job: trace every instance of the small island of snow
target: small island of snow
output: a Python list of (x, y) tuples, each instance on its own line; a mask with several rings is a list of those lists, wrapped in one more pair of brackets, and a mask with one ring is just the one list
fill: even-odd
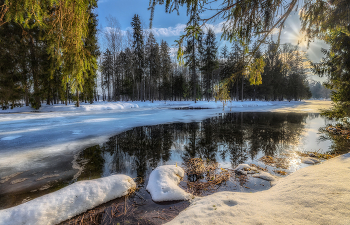
[(146, 190), (149, 191), (152, 197), (153, 201), (159, 202), (162, 201), (185, 200), (190, 200), (191, 194), (186, 192), (178, 186), (181, 180), (184, 176), (184, 171), (181, 167), (174, 165), (164, 165), (156, 168), (150, 175), (148, 184)]

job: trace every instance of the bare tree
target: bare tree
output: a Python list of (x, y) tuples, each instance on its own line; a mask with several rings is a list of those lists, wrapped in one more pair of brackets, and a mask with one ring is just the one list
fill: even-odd
[[(118, 21), (115, 17), (114, 17), (110, 15), (106, 18), (107, 22), (107, 26), (104, 31), (104, 37), (106, 44), (108, 48), (111, 52), (113, 60), (113, 71), (111, 75), (112, 77), (108, 79), (108, 86), (112, 86), (112, 92), (113, 100), (116, 101), (117, 95), (119, 98), (120, 94), (119, 92), (120, 88), (120, 82), (119, 71), (120, 69), (117, 62), (118, 56), (118, 55), (121, 51), (123, 46), (123, 34)], [(108, 101), (111, 101), (110, 93), (108, 93)]]

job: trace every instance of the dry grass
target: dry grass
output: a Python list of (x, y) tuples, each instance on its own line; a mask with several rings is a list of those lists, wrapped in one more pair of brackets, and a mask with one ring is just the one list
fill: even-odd
[(333, 158), (339, 155), (338, 153), (320, 153), (316, 151), (310, 152), (312, 151), (307, 151), (309, 152), (296, 152), (299, 156), (304, 157), (314, 157), (319, 159), (323, 159), (325, 160)]
[(259, 166), (255, 164), (250, 164), (250, 166), (257, 168), (259, 170), (267, 172), (268, 171), (267, 167), (264, 168)]
[(274, 170), (274, 172), (280, 175), (284, 175), (282, 176), (289, 174), (285, 171), (281, 170)]
[(330, 133), (335, 135), (339, 135), (343, 136), (348, 139), (350, 139), (350, 132), (349, 128), (346, 128), (338, 125), (336, 126), (329, 125), (329, 126), (325, 128), (326, 131)]
[[(84, 225), (105, 224), (113, 224), (113, 219), (118, 217), (125, 216), (132, 214), (135, 208), (133, 204), (127, 204), (127, 201), (128, 197), (136, 191), (136, 188), (132, 188), (126, 196), (124, 196), (124, 201), (119, 203), (115, 203), (113, 204), (109, 207), (103, 206), (99, 206), (82, 214), (62, 223), (62, 224), (73, 225)], [(106, 209), (110, 209), (110, 213), (108, 210)]]
[(187, 191), (195, 195), (200, 195), (204, 191), (213, 190), (217, 188), (217, 186), (229, 180), (231, 175), (229, 171), (218, 167), (218, 162), (206, 161), (199, 158), (193, 158), (183, 163), (185, 170), (189, 179), (185, 181), (187, 185)]
[(261, 161), (270, 166), (283, 169), (287, 169), (289, 168), (289, 164), (288, 159), (284, 158), (280, 158), (269, 156), (263, 156), (263, 157), (259, 159)]

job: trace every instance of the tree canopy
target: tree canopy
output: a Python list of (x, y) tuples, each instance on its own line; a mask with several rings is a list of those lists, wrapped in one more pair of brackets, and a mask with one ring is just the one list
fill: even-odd
[(74, 90), (82, 90), (82, 86), (84, 82), (84, 74), (88, 72), (96, 69), (96, 58), (85, 46), (85, 41), (89, 33), (89, 29), (90, 9), (97, 7), (97, 0), (45, 0), (41, 1), (33, 0), (2, 0), (0, 3), (0, 27), (6, 23), (15, 22), (21, 27), (30, 29), (36, 27), (40, 28), (43, 32), (42, 38), (49, 42), (47, 49), (50, 55), (56, 62), (56, 68), (61, 67), (63, 74), (63, 82), (69, 82)]

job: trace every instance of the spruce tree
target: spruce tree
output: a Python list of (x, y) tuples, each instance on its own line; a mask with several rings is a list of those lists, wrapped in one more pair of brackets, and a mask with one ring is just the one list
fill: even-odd
[(148, 80), (148, 99), (153, 101), (155, 99), (155, 95), (158, 94), (158, 89), (159, 91), (158, 85), (160, 85), (160, 63), (159, 46), (154, 37), (153, 33), (151, 32), (147, 40), (146, 47), (146, 61), (148, 69), (148, 75), (149, 73)]
[(98, 45), (97, 34), (97, 14), (93, 13), (94, 9), (93, 5), (92, 4), (89, 8), (90, 14), (88, 28), (88, 34), (85, 40), (84, 47), (84, 48), (87, 52), (88, 55), (90, 55), (90, 65), (89, 70), (86, 71), (84, 75), (84, 80), (83, 93), (85, 100), (89, 101), (91, 103), (93, 102), (95, 89), (96, 87), (95, 81), (97, 76), (97, 58), (99, 57), (100, 53)]
[[(198, 87), (198, 77), (197, 70), (200, 66), (200, 56), (199, 51), (201, 47), (202, 43), (202, 33), (200, 30), (200, 33), (196, 33), (191, 36), (188, 37), (187, 40), (186, 50), (184, 51), (185, 65), (189, 67), (191, 76), (191, 80), (192, 98), (195, 102), (196, 103), (198, 95), (199, 88)], [(198, 14), (198, 12), (194, 11), (192, 13), (191, 11), (191, 16), (192, 20), (190, 22), (192, 27), (196, 27), (198, 25), (200, 18)]]
[(139, 17), (136, 13), (132, 19), (131, 25), (133, 30), (133, 46), (132, 46), (134, 53), (134, 67), (135, 81), (137, 82), (139, 89), (135, 90), (135, 83), (134, 85), (133, 96), (133, 100), (135, 97), (135, 91), (139, 92), (138, 99), (141, 100), (145, 100), (144, 91), (145, 82), (144, 77), (144, 42), (143, 31), (141, 25), (140, 17)]
[(171, 87), (171, 83), (173, 82), (172, 77), (172, 68), (170, 54), (170, 49), (167, 42), (162, 40), (161, 42), (160, 51), (160, 68), (161, 72), (160, 73), (162, 77), (162, 84), (161, 89), (162, 95), (164, 100), (170, 99), (173, 93), (173, 87)]
[(109, 50), (107, 47), (107, 49), (103, 54), (102, 58), (101, 71), (101, 85), (104, 95), (106, 88), (107, 90), (107, 96), (102, 96), (104, 100), (107, 97), (107, 100), (110, 101), (110, 80), (112, 76), (113, 72), (113, 55)]
[(217, 50), (218, 48), (216, 43), (216, 39), (214, 31), (211, 29), (209, 29), (207, 34), (204, 40), (204, 42), (203, 49), (204, 47), (203, 56), (203, 61), (204, 59), (203, 65), (201, 69), (204, 73), (204, 77), (203, 82), (204, 80), (205, 93), (206, 99), (209, 101), (213, 96), (212, 97), (213, 89), (213, 71), (218, 68), (217, 54)]

